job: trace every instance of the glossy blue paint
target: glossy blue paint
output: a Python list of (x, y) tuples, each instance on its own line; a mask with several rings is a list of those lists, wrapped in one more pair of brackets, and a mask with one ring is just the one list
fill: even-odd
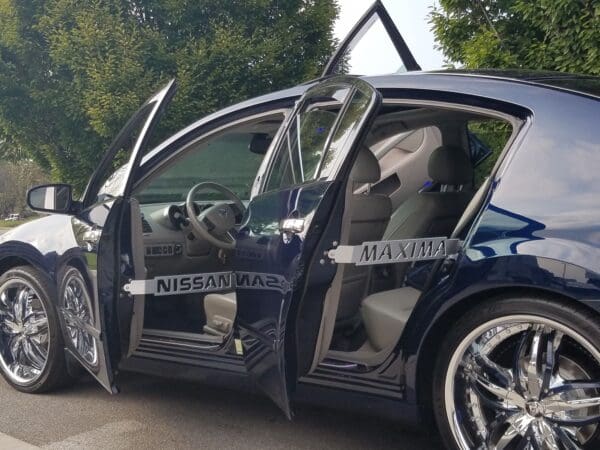
[[(543, 86), (549, 80), (567, 80), (566, 76), (518, 72), (504, 78), (498, 73), (414, 73), (366, 79), (384, 94), (384, 99), (395, 98), (446, 102), (497, 110), (523, 120), (523, 127), (494, 175), (492, 187), (465, 238), (464, 250), (454, 262), (447, 264), (432, 264), (433, 276), (413, 314), (395, 351), (386, 362), (386, 371), (368, 369), (364, 374), (331, 370), (326, 385), (300, 392), (326, 392), (332, 403), (346, 404), (355, 400), (345, 398), (349, 389), (355, 392), (366, 382), (402, 386), (397, 391), (378, 389), (376, 404), (387, 404), (380, 409), (405, 408), (402, 419), (416, 422), (427, 406), (419, 412), (415, 406), (427, 401), (428, 379), (437, 344), (428, 338), (447, 326), (447, 314), (496, 294), (520, 289), (557, 296), (566, 301), (578, 301), (590, 308), (590, 314), (600, 310), (600, 186), (597, 175), (600, 168), (600, 128), (597, 123), (600, 110), (600, 101), (590, 93), (574, 93), (560, 88)], [(264, 194), (255, 198), (250, 206), (247, 224), (240, 236), (236, 259), (236, 270), (255, 270), (259, 259), (261, 271), (283, 275), (293, 285), (303, 284), (309, 261), (303, 258), (305, 249), (320, 251), (319, 240), (329, 221), (326, 212), (313, 217), (313, 234), (294, 237), (288, 244), (284, 243), (278, 229), (280, 219), (291, 212), (290, 205), (300, 199), (308, 212), (318, 210), (319, 201), (327, 204), (323, 211), (332, 211), (338, 198), (335, 185), (315, 183), (303, 188)], [(290, 371), (287, 379), (272, 367), (293, 366), (304, 349), (302, 342), (277, 338), (287, 326), (289, 336), (294, 336), (302, 323), (296, 316), (298, 304), (307, 299), (272, 293), (265, 297), (249, 290), (241, 292), (240, 306), (244, 319), (238, 325), (249, 363), (259, 366), (257, 382), (271, 385), (269, 390), (280, 393), (276, 401), (284, 406), (288, 401), (286, 385), (296, 383), (297, 371)], [(26, 224), (0, 237), (0, 268), (5, 270), (10, 259), (18, 257), (43, 271), (58, 285), (57, 275), (69, 261), (89, 262), (80, 238), (81, 231), (94, 222), (87, 212), (75, 217), (51, 215)], [(253, 112), (292, 104), (310, 85), (304, 85), (230, 107), (195, 123), (159, 146), (141, 164), (140, 175), (154, 167), (179, 145), (204, 130)], [(118, 288), (110, 278), (104, 279), (107, 311), (111, 311)], [(106, 329), (119, 332), (116, 318), (106, 313)], [(187, 371), (183, 365), (168, 366), (175, 377)], [(327, 266), (320, 281), (325, 286), (334, 272)], [(355, 394), (357, 408), (373, 393)], [(257, 342), (270, 343), (274, 335), (276, 347), (258, 346)], [(112, 269), (116, 272), (118, 266), (117, 255), (113, 254)], [(299, 292), (308, 292), (311, 286), (304, 286)], [(114, 233), (106, 243), (113, 244)]]
[[(319, 237), (331, 201), (324, 198), (332, 194), (331, 182), (322, 181), (298, 187), (269, 192), (255, 197), (249, 204), (246, 221), (239, 235), (234, 260), (233, 271), (250, 271), (284, 276), (290, 287), (286, 292), (258, 289), (237, 289), (237, 325), (244, 347), (246, 366), (260, 388), (267, 392), (275, 402), (290, 417), (288, 386), (285, 369), (290, 343), (286, 338), (290, 308), (305, 280), (305, 269), (309, 262)], [(287, 217), (305, 217), (305, 232), (291, 235), (289, 240), (284, 239), (280, 231), (280, 222)]]

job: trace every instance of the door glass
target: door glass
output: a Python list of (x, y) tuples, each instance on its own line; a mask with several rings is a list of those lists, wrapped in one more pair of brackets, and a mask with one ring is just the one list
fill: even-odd
[(362, 31), (354, 37), (345, 51), (333, 69), (332, 74), (348, 74), (369, 76), (387, 74), (406, 72), (407, 70), (398, 52), (378, 15), (374, 15)]
[(111, 147), (112, 149), (112, 157), (104, 159), (101, 166), (92, 178), (93, 182), (87, 189), (85, 199), (85, 206), (89, 206), (118, 196), (121, 194), (127, 180), (129, 164), (137, 142), (155, 105), (151, 102), (142, 107), (126, 126)]
[(362, 124), (366, 111), (373, 101), (372, 89), (360, 89), (361, 82), (354, 80), (355, 87), (351, 88), (343, 81), (313, 88), (289, 123), (278, 144), (273, 162), (265, 186), (267, 191), (289, 187), (322, 178), (328, 178), (335, 172), (344, 156), (343, 148), (348, 140), (353, 137)]
[(366, 12), (342, 42), (328, 63), (322, 75), (324, 77), (334, 75), (360, 75), (369, 76), (390, 74), (408, 71), (421, 70), (419, 66), (399, 31), (382, 3), (377, 0)]
[[(220, 184), (230, 189), (243, 201), (250, 201), (250, 192), (259, 167), (262, 162), (266, 149), (257, 148), (256, 140), (270, 142), (283, 120), (283, 116), (277, 115), (261, 122), (248, 124), (237, 127), (190, 146), (183, 155), (170, 164), (158, 174), (153, 176), (137, 190), (135, 196), (141, 204), (184, 202), (190, 189), (200, 182), (211, 181)], [(219, 194), (207, 191), (199, 194), (198, 199), (204, 201), (224, 200)]]
[(317, 179), (322, 165), (328, 158), (325, 151), (330, 140), (337, 120), (342, 110), (342, 106), (351, 92), (347, 86), (330, 86), (316, 90), (315, 94), (306, 101), (299, 113), (293, 118), (280, 142), (275, 155), (275, 159), (267, 183), (267, 190), (279, 189)]

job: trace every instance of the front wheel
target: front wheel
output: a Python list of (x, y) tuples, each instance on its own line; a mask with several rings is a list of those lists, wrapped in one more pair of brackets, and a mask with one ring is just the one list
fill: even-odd
[(36, 393), (46, 391), (64, 384), (70, 380), (66, 370), (63, 342), (56, 312), (50, 299), (53, 294), (53, 289), (47, 277), (30, 267), (18, 267), (8, 271), (0, 277), (0, 371), (9, 384), (21, 392)]
[(445, 338), (437, 361), (433, 391), (434, 407), (437, 423), (444, 440), (450, 448), (469, 449), (560, 449), (600, 448), (599, 430), (600, 416), (600, 320), (575, 305), (568, 305), (539, 298), (499, 298), (474, 308), (465, 314)]

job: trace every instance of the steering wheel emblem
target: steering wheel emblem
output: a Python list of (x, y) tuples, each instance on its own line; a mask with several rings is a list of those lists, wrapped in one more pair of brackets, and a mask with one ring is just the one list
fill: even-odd
[[(235, 249), (236, 241), (235, 235), (236, 221), (237, 214), (244, 215), (246, 207), (234, 192), (222, 185), (212, 182), (202, 182), (191, 188), (186, 199), (186, 208), (190, 225), (192, 229), (192, 233), (201, 239), (205, 240), (219, 248), (226, 250), (231, 250)], [(198, 193), (206, 190), (210, 190), (218, 192), (227, 199), (212, 205), (198, 213), (198, 208), (194, 200)], [(230, 206), (231, 202), (235, 206)]]

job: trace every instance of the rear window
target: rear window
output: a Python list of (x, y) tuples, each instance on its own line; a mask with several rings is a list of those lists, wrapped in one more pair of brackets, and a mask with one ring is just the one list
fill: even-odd
[(490, 174), (499, 157), (507, 143), (512, 133), (512, 126), (505, 121), (493, 119), (486, 119), (469, 121), (467, 125), (470, 137), (469, 142), (474, 168), (474, 187), (478, 188)]

